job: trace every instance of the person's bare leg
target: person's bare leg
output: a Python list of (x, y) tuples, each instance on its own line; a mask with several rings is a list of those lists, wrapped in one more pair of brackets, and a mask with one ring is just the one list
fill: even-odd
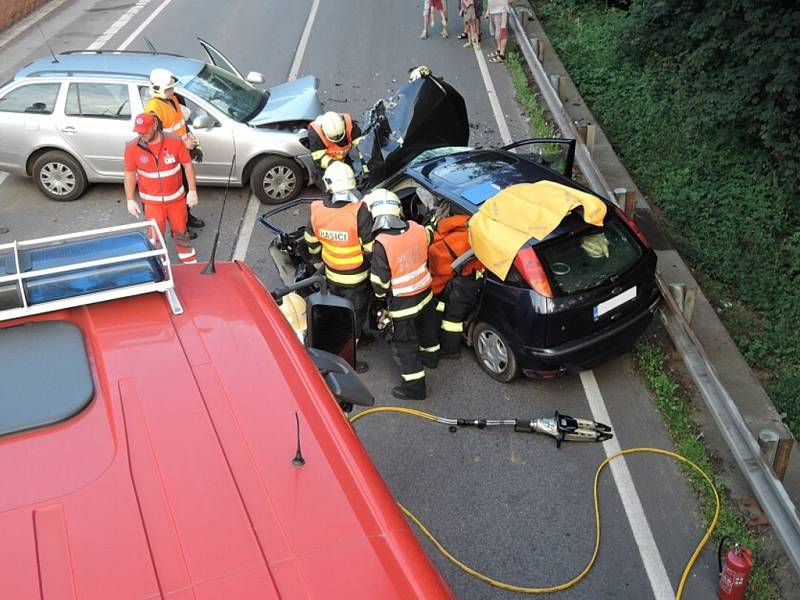
[(423, 29), (421, 34), (420, 35), (420, 39), (424, 39), (428, 37), (429, 17), (427, 13), (423, 16)]

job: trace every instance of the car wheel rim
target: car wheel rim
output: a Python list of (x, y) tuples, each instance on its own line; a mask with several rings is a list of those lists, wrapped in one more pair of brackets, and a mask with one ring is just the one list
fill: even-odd
[(63, 163), (57, 162), (49, 162), (42, 167), (39, 177), (42, 185), (50, 194), (57, 196), (64, 196), (69, 194), (76, 188), (76, 179), (74, 171), (69, 167)]
[(504, 373), (508, 366), (508, 350), (501, 338), (497, 334), (492, 331), (484, 331), (480, 333), (477, 343), (480, 359), (487, 369), (498, 375)]
[(282, 199), (290, 195), (294, 190), (297, 184), (297, 179), (295, 174), (290, 168), (283, 165), (277, 165), (266, 172), (263, 181), (263, 188), (266, 194), (271, 198)]

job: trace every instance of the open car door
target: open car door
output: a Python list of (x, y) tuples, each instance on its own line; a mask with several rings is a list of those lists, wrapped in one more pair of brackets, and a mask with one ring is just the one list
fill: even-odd
[(564, 138), (530, 138), (503, 146), (501, 150), (512, 152), (551, 169), (571, 179), (573, 171), (575, 150), (575, 140)]
[(248, 81), (224, 55), (209, 43), (198, 37), (198, 40), (205, 51), (211, 63), (245, 81)]

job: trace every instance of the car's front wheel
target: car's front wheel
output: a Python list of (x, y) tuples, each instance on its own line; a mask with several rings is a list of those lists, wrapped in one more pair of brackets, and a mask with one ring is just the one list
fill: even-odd
[(252, 191), (264, 204), (282, 204), (295, 198), (301, 192), (304, 181), (302, 169), (296, 162), (288, 158), (276, 156), (268, 156), (261, 159), (256, 165), (251, 174), (250, 183)]
[(478, 323), (473, 332), (473, 349), (480, 365), (493, 379), (505, 383), (510, 381), (518, 375), (518, 367), (516, 358), (511, 348), (504, 337), (491, 326), (485, 323)]
[(35, 184), (40, 191), (52, 200), (66, 202), (76, 200), (84, 193), (88, 186), (87, 178), (79, 162), (67, 153), (59, 150), (52, 150), (44, 153), (35, 160), (32, 169), (32, 174)]

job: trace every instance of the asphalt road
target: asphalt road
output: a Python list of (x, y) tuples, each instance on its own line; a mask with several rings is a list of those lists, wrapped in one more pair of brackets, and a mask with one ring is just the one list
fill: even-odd
[[(446, 428), (408, 417), (376, 415), (358, 423), (356, 427), (396, 498), (417, 514), (455, 555), (490, 576), (521, 585), (546, 586), (563, 582), (578, 573), (591, 554), (593, 539), (592, 481), (595, 468), (606, 456), (600, 444), (571, 444), (557, 451), (551, 439), (496, 430), (448, 432)], [(359, 114), (399, 85), (412, 65), (426, 64), (460, 90), (468, 103), (473, 145), (500, 144), (499, 129), (474, 52), (454, 39), (442, 40), (435, 29), (429, 40), (419, 40), (422, 0), (355, 2), (351, 0), (321, 0), (298, 72), (318, 76), (325, 108)], [(642, 532), (641, 520), (632, 524), (617, 479), (606, 473), (601, 483), (603, 530), (601, 550), (595, 567), (583, 582), (559, 595), (564, 598), (657, 598), (645, 567), (663, 563), (673, 590), (704, 526), (698, 522), (695, 501), (674, 465), (662, 458), (634, 456), (625, 460), (657, 548), (655, 556), (639, 545), (633, 531)], [(219, 47), (242, 71), (261, 70), (269, 84), (283, 81), (289, 73), (314, 0), (233, 0), (223, 3), (206, 0), (153, 0), (106, 42), (105, 49), (117, 49), (158, 7), (162, 9), (127, 49), (145, 49), (144, 36), (161, 50), (203, 58), (198, 35)], [(548, 381), (518, 380), (504, 386), (484, 375), (468, 350), (458, 362), (447, 361), (429, 375), (429, 401), (405, 404), (445, 416), (506, 418), (550, 415), (554, 410), (584, 418), (592, 415), (586, 389), (593, 375), (571, 375)], [(1, 242), (128, 222), (121, 185), (96, 185), (79, 201), (63, 204), (44, 199), (27, 179), (9, 176), (0, 183), (0, 225), (11, 229)], [(627, 355), (593, 371), (621, 447), (670, 447), (662, 422)], [(68, 0), (39, 24), (56, 51), (87, 48), (135, 3), (118, 0)], [(399, 378), (387, 347), (378, 342), (363, 353), (372, 368), (363, 378), (381, 405), (397, 404), (388, 393)], [(0, 47), (0, 81), (9, 78), (19, 66), (47, 52), (35, 27)], [(422, 541), (453, 590), (462, 598), (512, 598), (513, 593), (490, 587), (460, 572)], [(225, 208), (218, 257), (229, 259), (239, 235), (249, 197), (248, 190), (231, 189)], [(514, 100), (512, 86), (503, 65), (487, 65), (505, 120), (514, 139), (526, 136), (526, 124)], [(257, 224), (245, 258), (269, 287), (280, 283), (266, 249), (272, 236)], [(715, 549), (705, 549), (687, 586), (684, 598), (712, 598), (716, 583)], [(203, 188), (196, 213), (211, 224), (219, 218), (223, 193), (219, 188)], [(196, 243), (200, 259), (208, 257), (214, 232), (207, 226)], [(287, 229), (305, 222), (308, 214), (301, 208), (279, 220)], [(455, 1), (450, 1), (451, 33), (460, 30)], [(359, 569), (343, 558), (343, 568)]]

